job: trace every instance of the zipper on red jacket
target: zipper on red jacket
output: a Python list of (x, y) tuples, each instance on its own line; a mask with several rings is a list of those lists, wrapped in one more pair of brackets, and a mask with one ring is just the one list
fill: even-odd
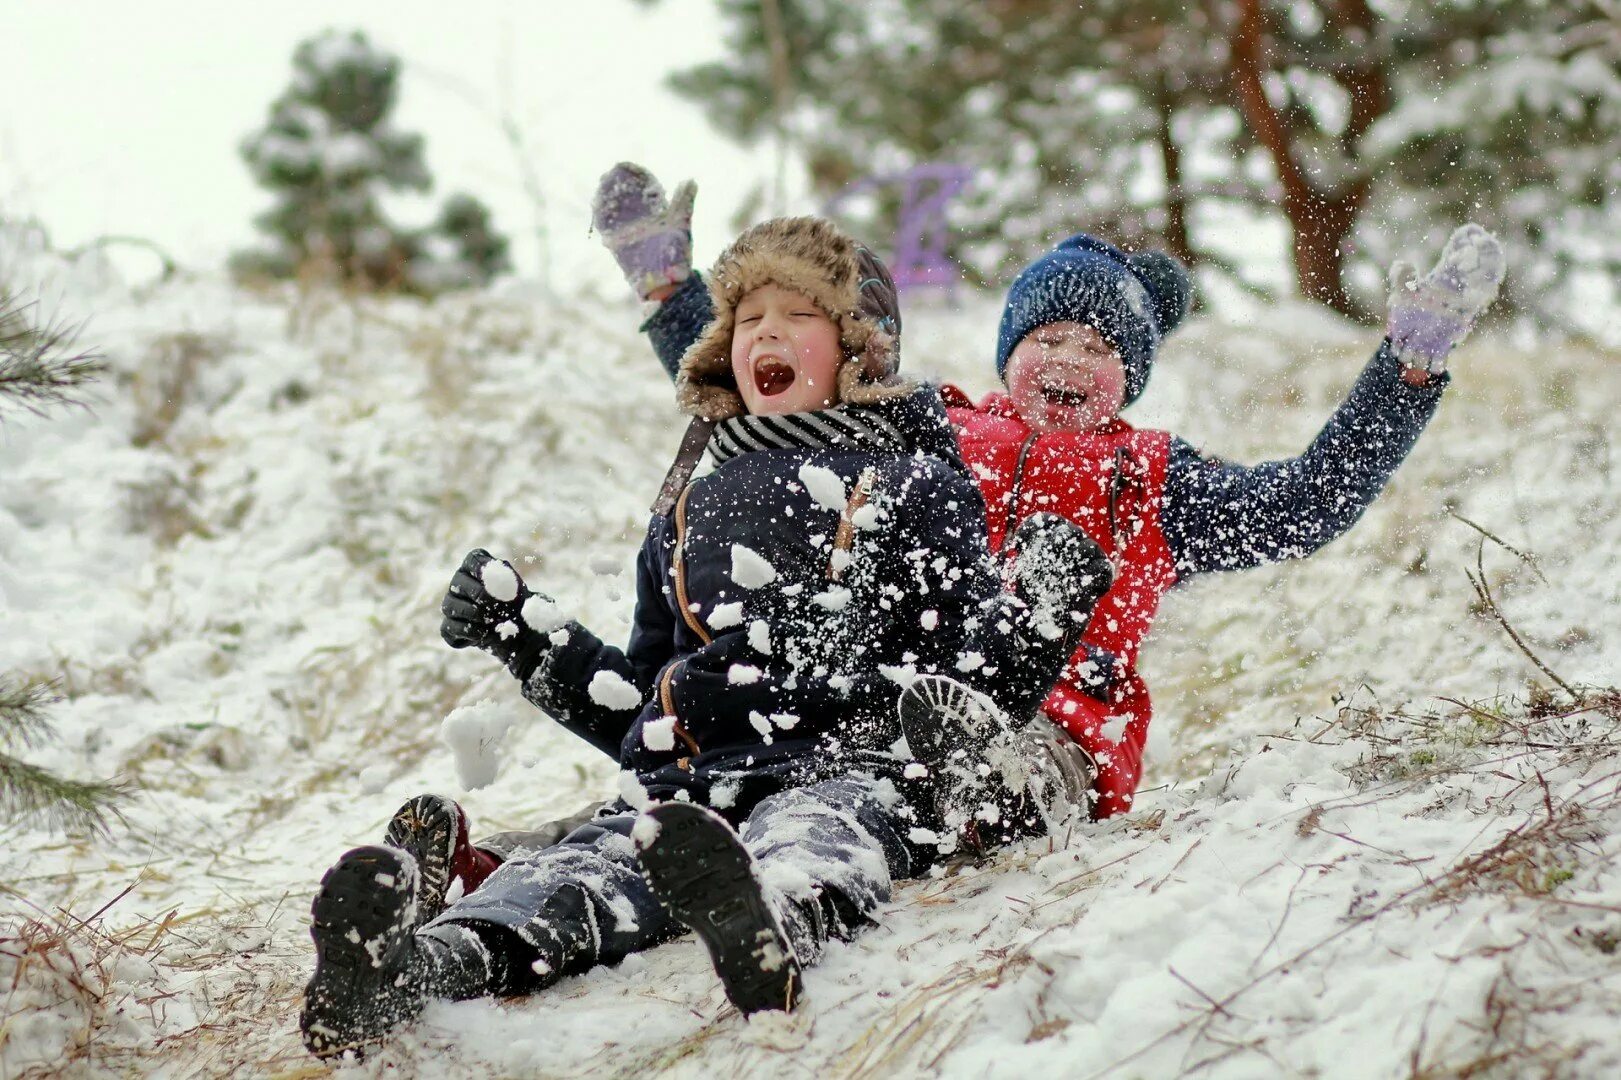
[(1010, 558), (1013, 553), (1009, 551), (1009, 545), (1017, 522), (1016, 517), (1018, 503), (1022, 492), (1022, 482), (1028, 456), (1038, 437), (1038, 433), (1032, 431), (1023, 442), (1017, 459), (1009, 496), (1004, 533), (1003, 546), (1000, 553), (1004, 559)]

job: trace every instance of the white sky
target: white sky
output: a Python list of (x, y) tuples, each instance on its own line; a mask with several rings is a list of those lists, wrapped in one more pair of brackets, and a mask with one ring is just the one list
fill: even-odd
[(617, 280), (610, 260), (588, 233), (590, 195), (598, 175), (620, 158), (640, 160), (672, 186), (688, 175), (700, 180), (695, 251), (702, 262), (727, 240), (731, 215), (753, 186), (773, 176), (774, 152), (768, 143), (746, 150), (718, 136), (698, 110), (661, 87), (666, 72), (721, 55), (720, 24), (713, 0), (665, 0), (650, 12), (626, 0), (430, 3), (419, 0), (281, 0), (267, 4), (167, 0), (58, 2), (5, 0), (0, 5), (0, 214), (37, 217), (64, 249), (104, 234), (134, 234), (156, 241), (187, 266), (208, 266), (255, 239), (251, 218), (269, 203), (236, 153), (242, 137), (257, 129), (290, 77), (293, 47), (326, 27), (357, 28), (405, 61), (396, 126), (423, 134), (436, 189), (428, 203), (391, 203), (405, 224), (425, 224), (437, 199), (465, 188), (490, 204), (524, 274), (539, 266), (532, 204), (523, 191), (520, 169), (496, 119), (505, 102), (520, 126), (545, 190), (554, 282)]

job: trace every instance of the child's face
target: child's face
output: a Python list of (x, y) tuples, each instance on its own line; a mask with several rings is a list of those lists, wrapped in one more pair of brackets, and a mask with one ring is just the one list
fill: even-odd
[(1047, 323), (1030, 332), (1014, 349), (1004, 370), (1010, 398), (1021, 419), (1039, 433), (1090, 431), (1114, 418), (1125, 404), (1126, 372), (1120, 357), (1096, 329), (1075, 321)]
[(839, 326), (807, 296), (768, 283), (745, 295), (736, 310), (731, 352), (731, 369), (748, 411), (753, 414), (778, 414), (823, 409), (837, 403), (837, 370), (844, 359)]

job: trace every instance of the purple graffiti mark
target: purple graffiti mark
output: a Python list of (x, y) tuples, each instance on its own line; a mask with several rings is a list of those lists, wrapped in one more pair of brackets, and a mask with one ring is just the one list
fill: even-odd
[(840, 205), (856, 195), (881, 188), (900, 187), (901, 203), (890, 268), (898, 290), (909, 291), (921, 288), (943, 288), (952, 292), (962, 276), (959, 267), (945, 254), (948, 234), (947, 207), (973, 180), (972, 168), (944, 163), (925, 163), (902, 172), (865, 178), (846, 188), (825, 205), (822, 212), (831, 217)]

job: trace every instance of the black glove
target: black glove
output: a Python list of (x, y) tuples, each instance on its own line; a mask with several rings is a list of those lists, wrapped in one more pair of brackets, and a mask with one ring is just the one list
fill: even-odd
[(1054, 513), (1035, 513), (1020, 522), (1009, 544), (1012, 551), (1011, 582), (1015, 595), (1030, 607), (1038, 630), (1050, 638), (1084, 630), (1094, 608), (1115, 579), (1113, 567), (1101, 547), (1079, 527)]
[(478, 647), (501, 659), (518, 678), (525, 679), (532, 673), (541, 653), (550, 645), (547, 637), (525, 623), (522, 613), (525, 602), (532, 596), (551, 599), (528, 588), (510, 564), (495, 558), (482, 548), (470, 551), (454, 575), (441, 606), (443, 639), (453, 648)]

